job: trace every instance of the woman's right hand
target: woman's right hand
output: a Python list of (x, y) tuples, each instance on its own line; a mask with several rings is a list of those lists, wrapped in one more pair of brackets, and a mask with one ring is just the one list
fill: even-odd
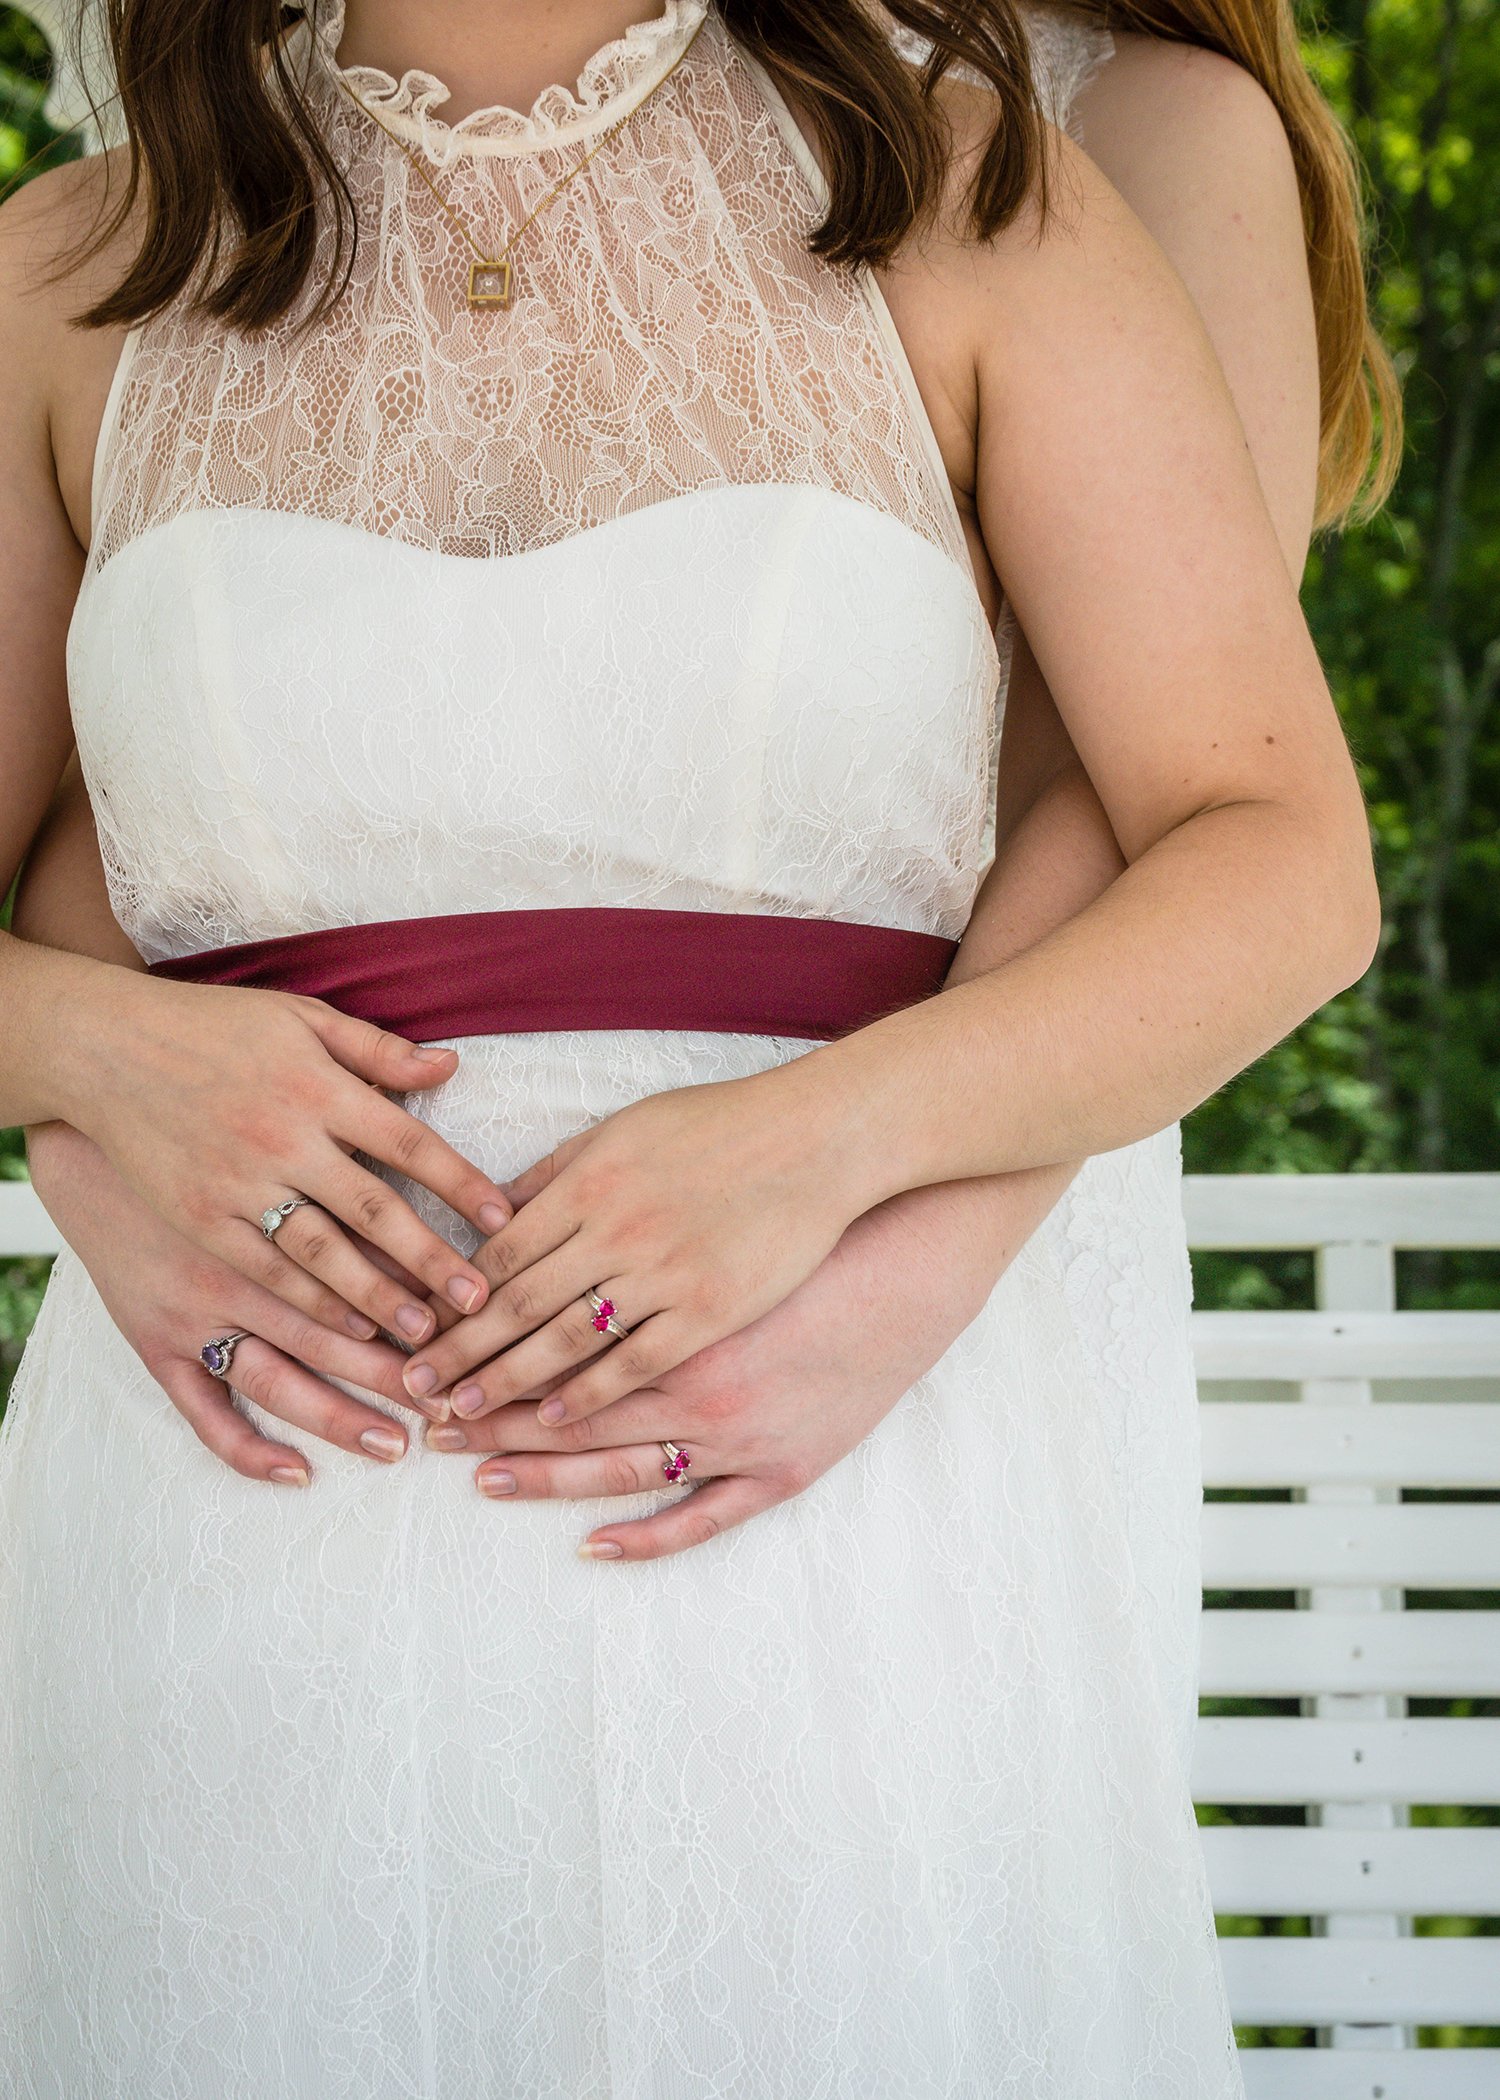
[[(413, 1044), (314, 999), (261, 990), (193, 985), (90, 965), (87, 1025), (58, 1028), (60, 1117), (93, 1139), (122, 1177), (181, 1237), (313, 1319), (368, 1340), (381, 1328), (417, 1345), (440, 1324), (423, 1291), (465, 1314), (488, 1296), (487, 1279), (354, 1153), (384, 1163), (424, 1186), (487, 1237), (509, 1219), (512, 1209), (495, 1183), (383, 1091), (408, 1092), (442, 1083), (457, 1069), (456, 1051)], [(269, 1240), (259, 1224), (263, 1212), (295, 1196), (311, 1199), (287, 1215)], [(410, 1289), (357, 1245), (359, 1235), (423, 1290)]]
[(304, 1453), (261, 1434), (235, 1406), (228, 1385), (205, 1370), (198, 1351), (211, 1338), (242, 1328), (246, 1332), (233, 1357), (232, 1387), (295, 1430), (387, 1464), (408, 1449), (407, 1431), (391, 1414), (353, 1399), (328, 1381), (336, 1377), (441, 1421), (447, 1408), (410, 1400), (400, 1382), (404, 1353), (384, 1341), (356, 1341), (312, 1321), (228, 1265), (188, 1244), (128, 1187), (90, 1138), (57, 1121), (27, 1132), (32, 1181), (59, 1230), (87, 1268), (115, 1325), (201, 1441), (235, 1471), (250, 1479), (306, 1486), (311, 1471)]

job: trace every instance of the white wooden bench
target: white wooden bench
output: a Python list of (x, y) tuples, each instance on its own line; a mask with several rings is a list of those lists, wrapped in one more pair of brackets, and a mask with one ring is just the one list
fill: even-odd
[[(1500, 1830), (1410, 1828), (1408, 1804), (1500, 1805), (1500, 1720), (1407, 1717), (1408, 1698), (1500, 1698), (1500, 1611), (1403, 1610), (1404, 1590), (1500, 1589), (1500, 1503), (1402, 1504), (1401, 1489), (1500, 1490), (1500, 1313), (1396, 1312), (1393, 1250), (1500, 1248), (1500, 1176), (1198, 1177), (1188, 1181), (1189, 1238), (1198, 1249), (1314, 1249), (1319, 1311), (1195, 1314), (1207, 1487), (1293, 1490), (1293, 1501), (1205, 1504), (1205, 1580), (1211, 1589), (1295, 1593), (1296, 1608), (1205, 1612), (1201, 1687), (1206, 1696), (1297, 1700), (1299, 1714), (1200, 1722), (1193, 1790), (1200, 1803), (1284, 1805), (1307, 1810), (1307, 1827), (1212, 1827), (1203, 1833), (1219, 1913), (1312, 1918), (1312, 1937), (1225, 1938), (1223, 1948), (1234, 2017), (1242, 2025), (1311, 2027), (1319, 2047), (1243, 2051), (1250, 2100), (1500, 2100), (1500, 2050), (1416, 2049), (1418, 2024), (1500, 2025), (1500, 1937), (1414, 1937), (1414, 1917), (1500, 1915)], [(27, 1186), (0, 1183), (0, 1254), (54, 1252), (57, 1236)]]
[(1307, 1810), (1306, 1827), (1210, 1828), (1203, 1833), (1219, 1912), (1312, 1918), (1312, 1937), (1225, 1938), (1223, 1949), (1234, 2015), (1241, 2024), (1313, 2027), (1319, 2048), (1245, 2050), (1242, 2060), (1252, 2100), (1500, 2100), (1500, 2051), (1415, 2049), (1417, 2024), (1500, 2025), (1500, 1938), (1413, 1936), (1413, 1917), (1500, 1915), (1500, 1830), (1410, 1828), (1408, 1804), (1500, 1804), (1500, 1719), (1406, 1717), (1408, 1698), (1500, 1698), (1500, 1612), (1402, 1609), (1404, 1590), (1500, 1590), (1500, 1503), (1401, 1503), (1401, 1489), (1500, 1489), (1500, 1313), (1395, 1312), (1394, 1249), (1500, 1247), (1500, 1176), (1196, 1177), (1188, 1185), (1189, 1238), (1197, 1249), (1314, 1249), (1318, 1311), (1195, 1314), (1207, 1487), (1293, 1490), (1293, 1501), (1208, 1503), (1204, 1512), (1205, 1583), (1212, 1589), (1294, 1592), (1297, 1608), (1205, 1612), (1200, 1689), (1209, 1696), (1298, 1700), (1300, 1715), (1200, 1721), (1192, 1790), (1200, 1803), (1287, 1805)]

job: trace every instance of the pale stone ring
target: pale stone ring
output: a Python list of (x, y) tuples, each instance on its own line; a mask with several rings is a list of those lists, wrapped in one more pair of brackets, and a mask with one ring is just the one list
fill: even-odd
[(259, 1222), (265, 1238), (272, 1239), (282, 1223), (296, 1208), (313, 1201), (309, 1196), (298, 1194), (279, 1204), (270, 1206), (261, 1214)]

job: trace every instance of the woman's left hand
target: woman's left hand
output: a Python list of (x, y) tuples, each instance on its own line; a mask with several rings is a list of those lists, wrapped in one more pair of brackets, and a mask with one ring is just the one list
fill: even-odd
[[(417, 1350), (404, 1373), (407, 1391), (422, 1399), (451, 1386), (454, 1413), (472, 1420), (553, 1382), (543, 1415), (548, 1425), (588, 1417), (754, 1321), (802, 1285), (871, 1202), (848, 1107), (830, 1100), (803, 1058), (748, 1078), (691, 1086), (641, 1099), (573, 1138), (503, 1188), (517, 1214), (473, 1259), (495, 1287), (483, 1308)], [(587, 1294), (594, 1288), (610, 1303), (628, 1336), (617, 1341), (596, 1329)]]
[(698, 1545), (803, 1491), (865, 1439), (976, 1316), (1012, 1253), (1051, 1206), (1065, 1177), (1043, 1170), (997, 1183), (968, 1182), (913, 1191), (860, 1216), (813, 1275), (767, 1314), (600, 1413), (550, 1428), (539, 1423), (536, 1399), (515, 1401), (477, 1422), (429, 1424), (425, 1440), (434, 1450), (488, 1454), (475, 1475), (481, 1491), (496, 1499), (588, 1499), (664, 1489), (662, 1440), (669, 1439), (690, 1451), (692, 1491), (642, 1518), (600, 1525), (577, 1549), (588, 1558), (658, 1559)]

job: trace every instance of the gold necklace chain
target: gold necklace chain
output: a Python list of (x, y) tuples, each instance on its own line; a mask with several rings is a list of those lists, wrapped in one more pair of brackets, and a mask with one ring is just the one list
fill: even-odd
[(443, 196), (409, 145), (360, 98), (336, 68), (334, 76), (352, 102), (399, 146), (476, 257), (469, 267), (467, 297), (470, 308), (508, 308), (514, 292), (514, 273), (509, 252), (539, 213), (585, 168), (596, 152), (630, 119), (682, 63), (703, 25), (706, 13), (699, 20), (681, 51), (662, 75), (618, 119), (603, 131), (579, 162), (548, 191), (507, 240), (496, 256), (482, 253), (465, 223)]

